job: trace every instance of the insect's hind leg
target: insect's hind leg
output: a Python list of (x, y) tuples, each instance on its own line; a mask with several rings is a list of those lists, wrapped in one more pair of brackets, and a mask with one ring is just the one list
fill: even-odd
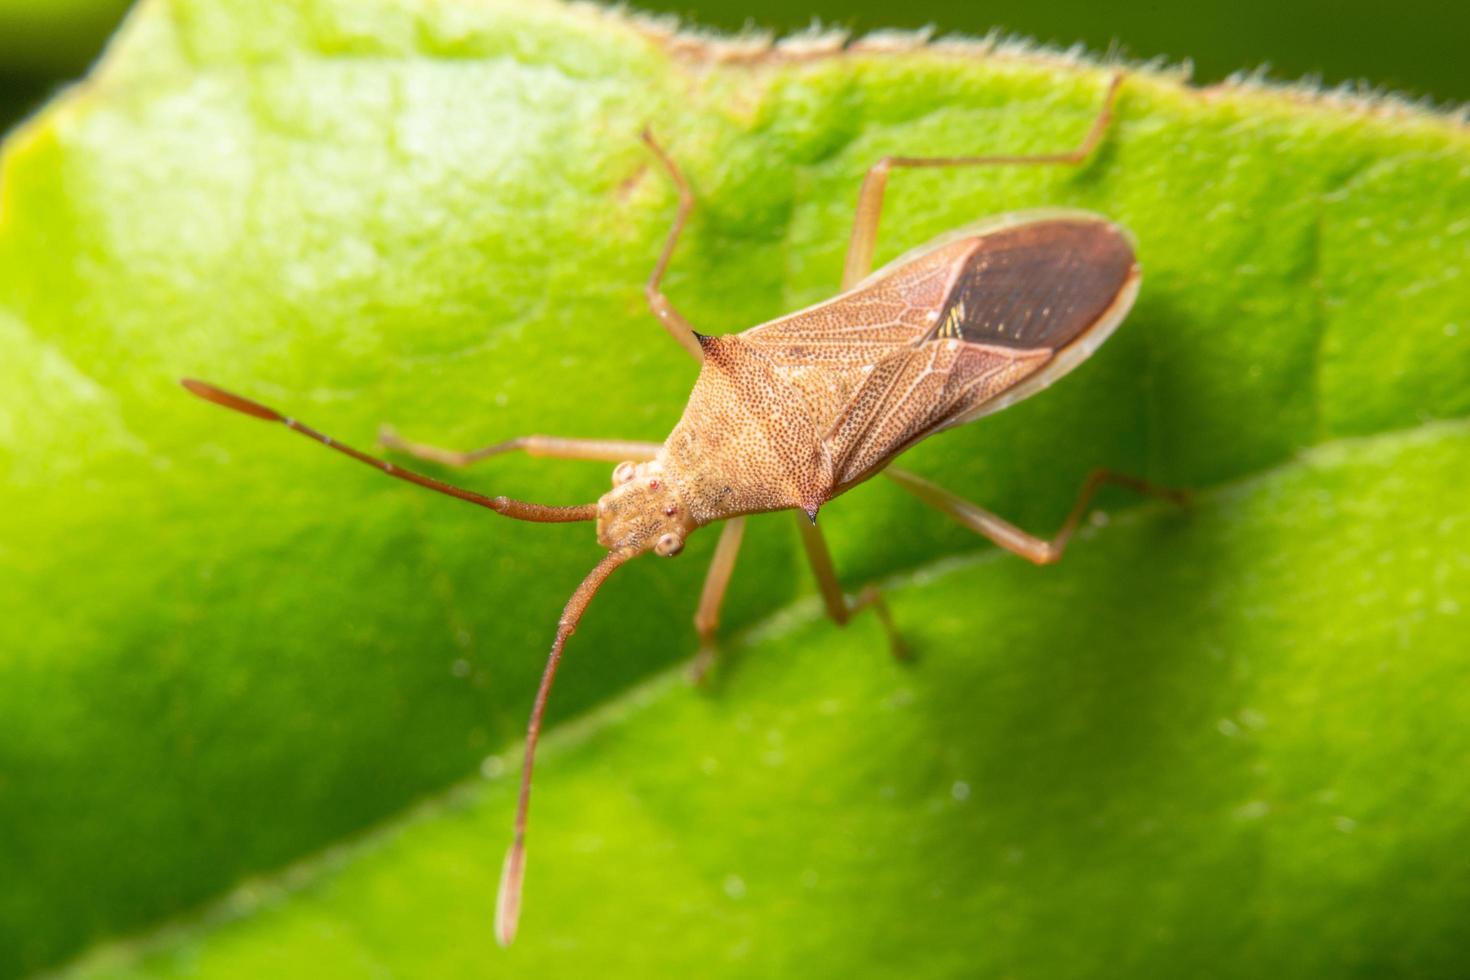
[(645, 294), (651, 311), (673, 338), (698, 361), (703, 362), (703, 351), (692, 327), (661, 291), (661, 283), (675, 247), (694, 205), (694, 197), (686, 179), (675, 162), (655, 139), (646, 126), (639, 136), (655, 155), (676, 187), (679, 198), (678, 210), (665, 242), (664, 247), (645, 286)]
[(888, 637), (892, 653), (896, 659), (908, 659), (911, 653), (898, 632), (886, 602), (877, 588), (871, 585), (864, 587), (855, 599), (850, 600), (843, 592), (821, 531), (804, 513), (797, 511), (796, 517), (803, 543), (829, 617), (840, 626), (845, 626), (853, 616), (870, 607), (879, 619)]
[(534, 435), (524, 436), (470, 450), (453, 450), (403, 439), (388, 425), (379, 429), (378, 442), (384, 448), (418, 458), (456, 467), (463, 467), (493, 456), (519, 451), (528, 455), (554, 458), (613, 462), (654, 460), (662, 446), (658, 443), (605, 439), (581, 439)]
[(1111, 121), (1118, 91), (1124, 76), (1121, 70), (1112, 76), (1101, 108), (1082, 142), (1072, 150), (1045, 154), (944, 157), (885, 157), (869, 169), (862, 183), (843, 274), (842, 289), (848, 290), (871, 271), (885, 188), (890, 170), (897, 167), (917, 168), (1004, 165), (1080, 164), (1090, 156), (1104, 135)]
[(998, 546), (1040, 565), (1050, 564), (1060, 559), (1098, 489), (1108, 483), (1123, 486), (1143, 494), (1161, 497), (1181, 505), (1187, 502), (1188, 495), (1183, 491), (1161, 487), (1133, 477), (1102, 469), (1095, 470), (1086, 478), (1072, 509), (1058, 531), (1049, 539), (1033, 535), (990, 512), (908, 471), (891, 467), (884, 471), (887, 476), (921, 500), (940, 510), (964, 526), (988, 538)]

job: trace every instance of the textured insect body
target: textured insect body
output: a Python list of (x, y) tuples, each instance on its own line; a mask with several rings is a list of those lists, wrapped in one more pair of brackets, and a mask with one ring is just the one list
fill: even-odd
[(680, 170), (646, 131), (644, 138), (680, 191), (680, 209), (645, 290), (652, 311), (674, 339), (702, 363), (683, 415), (663, 444), (527, 436), (464, 453), (404, 441), (385, 429), (383, 444), (418, 457), (459, 466), (512, 450), (565, 458), (617, 462), (611, 490), (591, 505), (551, 506), (476, 493), (409, 470), (352, 448), (274, 410), (200, 381), (186, 380), (183, 385), (204, 400), (282, 425), (392, 476), (522, 520), (546, 523), (595, 521), (598, 542), (608, 552), (573, 593), (560, 617), (528, 727), (513, 843), (505, 859), (495, 929), (502, 944), (514, 939), (520, 912), (532, 769), (544, 711), (565, 644), (598, 588), (618, 566), (641, 553), (676, 556), (694, 530), (717, 521), (724, 524), (694, 620), (702, 641), (698, 663), (707, 667), (715, 648), (720, 605), (738, 552), (746, 515), (793, 509), (828, 613), (839, 625), (867, 607), (878, 615), (899, 655), (905, 649), (879, 592), (870, 586), (851, 599), (843, 593), (815, 520), (822, 504), (880, 472), (970, 529), (1037, 564), (1059, 558), (1098, 486), (1106, 480), (1166, 496), (1171, 494), (1138, 480), (1096, 470), (1060, 530), (1050, 540), (1036, 537), (922, 478), (890, 466), (895, 457), (929, 435), (998, 410), (1043, 388), (1087, 358), (1121, 322), (1137, 292), (1140, 275), (1130, 238), (1117, 225), (1086, 212), (1051, 211), (1010, 214), (937, 239), (868, 276), (884, 188), (892, 167), (1082, 163), (1105, 131), (1121, 76), (1114, 77), (1100, 115), (1077, 150), (1029, 157), (886, 158), (871, 168), (862, 186), (841, 292), (833, 299), (737, 334), (714, 337), (698, 335), (658, 288), (694, 200)]
[[(653, 461), (619, 473), (648, 490), (605, 496), (599, 510), (618, 531), (599, 538), (605, 548), (669, 535), (680, 540), (705, 524), (764, 511), (798, 509), (813, 518), (822, 504), (875, 474), (905, 449), (935, 432), (986, 413), (998, 398), (1030, 394), (1080, 362), (1121, 322), (1138, 288), (1139, 272), (1128, 236), (1114, 224), (1083, 212), (1010, 215), (971, 233), (910, 254), (832, 300), (738, 334), (700, 338), (704, 362), (682, 417)], [(631, 502), (648, 513), (630, 523)]]

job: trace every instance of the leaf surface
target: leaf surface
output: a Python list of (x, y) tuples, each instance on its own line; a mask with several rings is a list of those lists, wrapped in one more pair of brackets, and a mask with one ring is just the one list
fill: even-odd
[[(635, 136), (649, 121), (688, 172), (701, 204), (669, 276), (669, 295), (707, 333), (735, 331), (831, 294), (861, 172), (882, 154), (1054, 150), (1075, 144), (1096, 111), (1106, 73), (1062, 59), (903, 44), (818, 56), (712, 47), (599, 11), (547, 3), (153, 0), (140, 6), (98, 72), (9, 139), (0, 172), (0, 842), (0, 973), (17, 974), (174, 914), (435, 795), (516, 741), (560, 604), (597, 555), (588, 528), (519, 526), (392, 482), (272, 429), (188, 399), (174, 379), (202, 375), (365, 447), (382, 421), (415, 438), (466, 447), (530, 432), (658, 440), (676, 420), (695, 368), (646, 313), (640, 292), (675, 203)], [(697, 536), (679, 563), (640, 561), (614, 577), (571, 646), (553, 706), (554, 725), (607, 702), (619, 717), (542, 767), (526, 933), (513, 955), (579, 973), (634, 945), (653, 967), (727, 962), (773, 972), (835, 951), (889, 969), (1016, 971), (1044, 953), (1059, 974), (1111, 964), (1352, 969), (1447, 962), (1441, 924), (1465, 904), (1462, 830), (1466, 559), (1464, 418), (1470, 410), (1470, 141), (1462, 125), (1417, 111), (1236, 87), (1194, 92), (1164, 74), (1133, 74), (1105, 148), (1084, 169), (896, 175), (879, 245), (880, 260), (987, 213), (1041, 206), (1088, 207), (1137, 235), (1145, 286), (1131, 321), (1087, 366), (1039, 399), (920, 446), (905, 463), (1030, 528), (1054, 526), (1088, 468), (1103, 464), (1205, 492), (1192, 518), (1157, 512), (1097, 533), (1050, 571), (976, 554), (977, 541), (883, 485), (864, 485), (823, 512), (840, 570), (852, 585), (962, 556), (963, 567), (901, 592), (897, 612), (925, 656), (912, 670), (884, 664), (872, 624), (760, 632), (714, 700), (662, 686), (650, 705), (628, 693), (693, 652), (688, 620), (714, 535)], [(289, 900), (220, 930), (195, 926), (151, 955), (102, 954), (119, 969), (382, 967), (426, 975), (494, 969), (486, 930), (508, 790), (499, 784), (407, 827)], [(761, 621), (811, 591), (785, 516), (755, 521), (725, 619), (732, 630)], [(593, 500), (607, 485), (606, 467), (505, 458), (461, 478), (477, 488), (559, 504)], [(1422, 903), (1352, 904), (1373, 885), (1420, 883)], [(1288, 956), (1292, 927), (1344, 930)]]

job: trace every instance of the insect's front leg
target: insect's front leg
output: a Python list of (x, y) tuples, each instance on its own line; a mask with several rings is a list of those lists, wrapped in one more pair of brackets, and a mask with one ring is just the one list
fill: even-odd
[(645, 286), (645, 294), (651, 311), (673, 338), (698, 361), (703, 362), (703, 351), (692, 327), (661, 291), (661, 283), (675, 247), (694, 205), (694, 197), (686, 179), (674, 161), (654, 138), (650, 130), (646, 127), (641, 134), (642, 140), (653, 152), (676, 187), (679, 197), (679, 206), (662, 251)]
[(520, 437), (470, 450), (452, 450), (402, 439), (391, 426), (382, 426), (377, 440), (383, 448), (449, 466), (462, 467), (496, 455), (519, 451), (528, 455), (553, 458), (612, 462), (644, 462), (654, 459), (661, 448), (660, 443), (605, 439), (583, 439), (533, 435)]
[(1118, 90), (1124, 76), (1120, 71), (1112, 77), (1100, 111), (1082, 142), (1074, 149), (1046, 154), (945, 157), (885, 157), (869, 169), (862, 183), (843, 274), (842, 289), (846, 291), (871, 272), (876, 239), (888, 176), (892, 168), (921, 168), (1008, 165), (1081, 164), (1092, 154), (1110, 124)]
[(700, 640), (700, 647), (689, 669), (690, 680), (701, 684), (719, 659), (718, 628), (721, 608), (739, 551), (744, 531), (745, 517), (736, 517), (725, 521), (704, 583), (694, 621)]
[(1098, 489), (1105, 483), (1120, 485), (1144, 494), (1162, 497), (1181, 505), (1189, 499), (1184, 491), (1160, 487), (1137, 478), (1101, 469), (1093, 471), (1086, 480), (1072, 509), (1059, 530), (1049, 539), (1033, 535), (990, 512), (908, 471), (890, 467), (883, 472), (891, 479), (926, 503), (948, 515), (962, 525), (986, 537), (1002, 548), (1040, 565), (1049, 564), (1060, 559)]
[(796, 517), (805, 549), (820, 590), (829, 617), (840, 626), (845, 626), (853, 616), (870, 607), (878, 617), (888, 637), (893, 655), (899, 659), (909, 659), (909, 650), (897, 630), (886, 602), (876, 587), (871, 585), (864, 587), (855, 599), (850, 599), (844, 594), (834, 568), (830, 554), (820, 530), (804, 513), (797, 511)]

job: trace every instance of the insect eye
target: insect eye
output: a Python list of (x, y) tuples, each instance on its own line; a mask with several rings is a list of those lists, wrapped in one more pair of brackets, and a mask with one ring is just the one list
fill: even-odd
[(684, 544), (683, 539), (672, 533), (665, 533), (660, 537), (655, 546), (654, 550), (656, 554), (662, 557), (673, 557), (681, 552)]
[(631, 462), (622, 462), (614, 469), (612, 477), (613, 485), (618, 486), (630, 482), (635, 476), (635, 464)]

